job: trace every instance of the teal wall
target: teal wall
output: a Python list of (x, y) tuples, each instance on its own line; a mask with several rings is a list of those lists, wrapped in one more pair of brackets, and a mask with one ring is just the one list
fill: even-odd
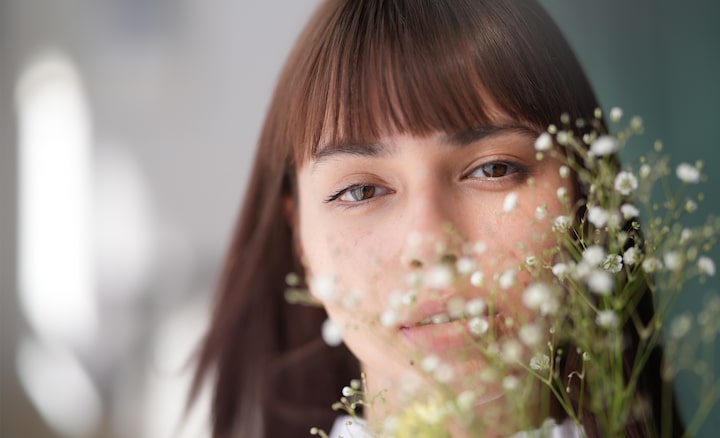
[[(646, 128), (642, 141), (634, 143), (638, 149), (647, 150), (655, 139), (661, 139), (674, 162), (704, 160), (709, 178), (703, 189), (707, 199), (696, 216), (720, 215), (720, 175), (713, 170), (720, 165), (720, 65), (720, 1), (624, 0), (540, 0), (562, 29), (578, 55), (595, 88), (604, 109), (619, 105), (627, 115), (642, 115)], [(716, 277), (703, 284), (692, 284), (684, 292), (678, 311), (688, 309), (698, 312), (706, 295), (720, 293), (720, 279)], [(686, 417), (696, 410), (699, 389), (697, 382), (687, 378), (680, 378), (675, 383)], [(720, 405), (715, 407), (697, 437), (716, 437), (720, 432)], [(631, 148), (624, 157), (633, 161), (640, 152)], [(720, 266), (720, 251), (717, 247), (711, 255)], [(720, 355), (716, 353), (716, 375), (720, 378)], [(716, 341), (714, 350), (720, 353), (720, 341)]]

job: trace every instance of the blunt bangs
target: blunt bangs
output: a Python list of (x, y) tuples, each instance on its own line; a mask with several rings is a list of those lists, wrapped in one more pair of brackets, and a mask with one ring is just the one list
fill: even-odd
[(506, 2), (475, 0), (330, 0), (323, 5), (310, 22), (287, 64), (273, 106), (284, 115), (275, 126), (284, 128), (286, 153), (300, 165), (322, 148), (340, 144), (371, 142), (390, 134), (428, 135), (434, 132), (455, 132), (489, 123), (498, 111), (541, 132), (565, 112), (574, 119), (591, 117), (598, 104), (591, 87), (574, 55), (553, 21), (534, 0), (510, 0)]

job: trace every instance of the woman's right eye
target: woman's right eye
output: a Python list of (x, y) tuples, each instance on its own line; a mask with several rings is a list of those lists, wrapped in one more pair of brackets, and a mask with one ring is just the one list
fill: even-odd
[(324, 201), (327, 203), (338, 201), (346, 203), (359, 203), (384, 194), (389, 191), (379, 186), (364, 184), (354, 184), (344, 188), (329, 197)]

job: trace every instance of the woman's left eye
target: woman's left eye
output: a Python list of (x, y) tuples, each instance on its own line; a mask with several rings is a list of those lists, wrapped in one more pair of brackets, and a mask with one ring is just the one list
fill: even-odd
[(474, 178), (497, 179), (509, 176), (525, 170), (522, 166), (508, 162), (498, 161), (483, 164), (473, 170), (467, 177)]

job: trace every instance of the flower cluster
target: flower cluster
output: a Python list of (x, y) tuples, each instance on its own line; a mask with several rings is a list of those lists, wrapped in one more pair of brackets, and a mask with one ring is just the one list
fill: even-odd
[[(558, 126), (552, 125), (535, 142), (537, 160), (555, 159), (563, 162), (559, 169), (561, 179), (573, 181), (582, 195), (573, 200), (564, 186), (555, 193), (564, 206), (564, 213), (554, 217), (545, 205), (532, 206), (537, 224), (551, 235), (538, 236), (539, 240), (552, 242), (514, 266), (499, 262), (491, 268), (478, 262), (488, 247), (487, 242), (461, 242), (459, 252), (448, 257), (444, 248), (438, 248), (437, 263), (415, 267), (405, 274), (404, 289), (392, 294), (387, 307), (380, 315), (366, 315), (366, 325), (353, 330), (378, 330), (395, 326), (417, 303), (417, 294), (454, 288), (479, 292), (473, 296), (459, 296), (447, 301), (445, 310), (430, 316), (420, 324), (454, 325), (466, 337), (465, 366), (445, 362), (442, 356), (407, 351), (409, 361), (416, 363), (422, 384), (408, 385), (406, 409), (387, 415), (382, 423), (368, 426), (370, 433), (380, 436), (458, 436), (491, 427), (504, 436), (535, 426), (551, 415), (551, 406), (559, 406), (569, 419), (580, 425), (584, 415), (593, 415), (603, 436), (622, 436), (629, 422), (653, 420), (647, 414), (648, 402), (635, 390), (651, 355), (663, 344), (667, 359), (663, 364), (662, 377), (670, 383), (682, 369), (697, 373), (707, 388), (716, 388), (704, 398), (700, 416), (720, 397), (713, 358), (700, 367), (692, 360), (701, 346), (714, 343), (720, 333), (720, 297), (710, 297), (699, 315), (685, 313), (673, 318), (673, 308), (690, 281), (703, 282), (716, 275), (716, 266), (709, 254), (720, 234), (720, 218), (710, 217), (696, 226), (685, 225), (704, 198), (694, 188), (705, 179), (702, 162), (681, 163), (672, 168), (659, 142), (634, 165), (622, 165), (618, 157), (630, 139), (643, 132), (642, 120), (636, 116), (613, 136), (603, 132), (602, 112), (597, 110), (594, 119), (572, 121), (565, 114)], [(346, 307), (361, 313), (361, 294), (349, 290), (338, 294), (335, 275), (311, 278), (311, 288), (316, 296), (335, 297)], [(357, 406), (375, 410), (384, 397), (373, 396), (366, 386), (356, 382), (343, 389), (343, 400), (334, 407), (355, 415)], [(332, 346), (342, 342), (344, 328), (329, 320), (322, 327), (323, 338)], [(516, 193), (507, 194), (498, 215), (515, 215), (520, 203)], [(521, 309), (509, 310), (502, 299), (511, 288), (521, 290)], [(616, 107), (609, 112), (610, 121), (618, 125), (624, 114)], [(300, 301), (296, 278), (291, 279), (291, 296)], [(688, 424), (689, 434), (699, 424), (700, 418)], [(693, 328), (701, 335), (687, 339)], [(424, 236), (410, 236), (418, 245)], [(483, 402), (482, 416), (475, 409)], [(485, 403), (502, 397), (502, 403)]]

